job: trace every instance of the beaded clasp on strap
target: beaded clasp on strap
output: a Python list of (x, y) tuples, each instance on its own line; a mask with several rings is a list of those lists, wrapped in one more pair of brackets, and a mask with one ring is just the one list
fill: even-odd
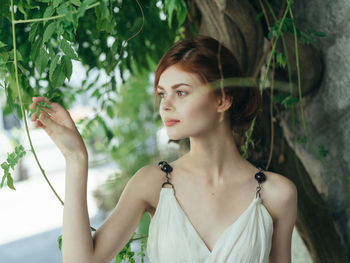
[(169, 181), (169, 173), (172, 172), (173, 168), (166, 162), (164, 161), (160, 161), (158, 164), (159, 167), (160, 165), (162, 172), (163, 170), (166, 174), (166, 177), (167, 181), (162, 184), (162, 189), (165, 184), (170, 184), (172, 186), (173, 190), (174, 188), (173, 184)]
[(255, 175), (255, 178), (258, 182), (257, 190), (256, 194), (256, 198), (258, 195), (260, 199), (260, 191), (261, 189), (260, 184), (266, 180), (266, 177), (264, 173), (263, 174), (263, 169), (260, 167), (255, 167), (259, 169), (259, 173), (258, 171)]

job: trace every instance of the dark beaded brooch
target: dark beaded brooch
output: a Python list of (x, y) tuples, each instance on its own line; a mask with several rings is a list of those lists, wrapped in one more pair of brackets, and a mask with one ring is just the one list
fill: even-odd
[(258, 182), (257, 190), (256, 194), (256, 198), (258, 195), (260, 198), (260, 191), (261, 189), (260, 184), (266, 180), (266, 176), (263, 172), (263, 169), (261, 167), (257, 166), (256, 168), (260, 169), (258, 170), (260, 171), (255, 174), (255, 178)]
[(173, 168), (166, 162), (164, 161), (160, 161), (158, 164), (158, 166), (161, 166), (161, 170), (167, 173), (168, 173), (172, 172)]
[(170, 177), (169, 179), (169, 173), (172, 172), (173, 168), (166, 162), (164, 161), (160, 161), (158, 164), (159, 167), (160, 165), (162, 172), (163, 170), (166, 174), (166, 177), (167, 181), (162, 184), (162, 189), (165, 184), (170, 184), (172, 186), (173, 190), (174, 188), (173, 184), (169, 181)]
[(257, 167), (260, 171), (255, 174), (255, 179), (260, 183), (264, 182), (266, 180), (266, 176), (265, 175), (262, 171), (263, 171), (262, 168), (258, 167)]

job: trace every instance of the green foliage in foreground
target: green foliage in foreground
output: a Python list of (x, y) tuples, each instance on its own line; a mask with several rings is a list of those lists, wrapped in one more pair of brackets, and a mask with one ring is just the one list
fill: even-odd
[[(82, 134), (84, 139), (94, 144), (94, 149), (110, 156), (122, 171), (123, 176), (130, 176), (140, 167), (150, 162), (157, 153), (155, 149), (155, 133), (161, 121), (153, 112), (153, 92), (149, 77), (164, 52), (175, 42), (184, 37), (184, 24), (188, 10), (183, 1), (166, 1), (151, 0), (141, 4), (137, 1), (49, 0), (4, 1), (0, 6), (0, 91), (6, 95), (6, 104), (2, 106), (4, 116), (13, 114), (22, 120), (32, 102), (32, 97), (45, 96), (69, 109), (76, 100), (78, 94), (86, 94), (98, 102), (95, 116), (81, 120), (78, 125), (82, 126)], [(1, 187), (7, 179), (7, 186), (15, 190), (10, 172), (25, 153), (23, 146), (18, 146), (1, 165), (4, 172)], [(69, 81), (74, 77), (73, 64), (74, 60), (82, 63), (86, 70), (86, 77), (81, 87), (72, 87)], [(116, 258), (116, 263), (120, 258), (133, 260), (133, 256), (130, 252), (130, 241)], [(88, 79), (92, 72), (97, 72), (97, 77), (93, 80)], [(195, 35), (194, 26), (190, 23), (189, 30)], [(34, 111), (38, 116), (42, 108), (38, 107)], [(60, 248), (63, 240), (58, 238)], [(166, 14), (171, 19), (163, 19)], [(120, 77), (122, 83), (116, 83)], [(146, 245), (143, 239), (142, 248)], [(114, 182), (112, 177), (108, 182)]]
[(13, 178), (11, 177), (10, 168), (13, 170), (18, 163), (21, 158), (25, 156), (26, 152), (21, 144), (20, 146), (16, 146), (14, 151), (7, 156), (6, 162), (1, 163), (1, 168), (3, 169), (4, 173), (0, 184), (0, 188), (2, 188), (4, 184), (5, 178), (7, 182), (7, 186), (11, 189), (16, 190), (13, 183)]

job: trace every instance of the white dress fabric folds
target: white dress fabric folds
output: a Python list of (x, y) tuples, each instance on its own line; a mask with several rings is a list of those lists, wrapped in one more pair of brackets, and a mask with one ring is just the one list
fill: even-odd
[(273, 221), (271, 216), (266, 208), (262, 203), (260, 196), (256, 196), (240, 217), (221, 234), (212, 251), (209, 250), (177, 201), (173, 188), (162, 188), (160, 192), (160, 198), (154, 215), (150, 223), (147, 244), (147, 251), (148, 257), (151, 263), (222, 263), (230, 262), (235, 263), (268, 263), (268, 259), (271, 248), (273, 229)]

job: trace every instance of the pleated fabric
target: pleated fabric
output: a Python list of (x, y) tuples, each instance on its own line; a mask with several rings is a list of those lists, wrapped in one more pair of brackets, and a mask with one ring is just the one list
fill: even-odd
[(255, 196), (249, 206), (240, 216), (240, 217), (223, 232), (217, 241), (212, 251), (209, 250), (179, 204), (175, 196), (173, 188), (162, 188), (160, 192), (160, 198), (154, 215), (150, 223), (147, 244), (147, 251), (148, 257), (151, 263), (221, 263), (227, 262), (240, 263), (268, 263), (268, 259), (271, 248), (273, 229), (273, 221), (271, 216), (266, 208), (262, 203), (260, 196)]

